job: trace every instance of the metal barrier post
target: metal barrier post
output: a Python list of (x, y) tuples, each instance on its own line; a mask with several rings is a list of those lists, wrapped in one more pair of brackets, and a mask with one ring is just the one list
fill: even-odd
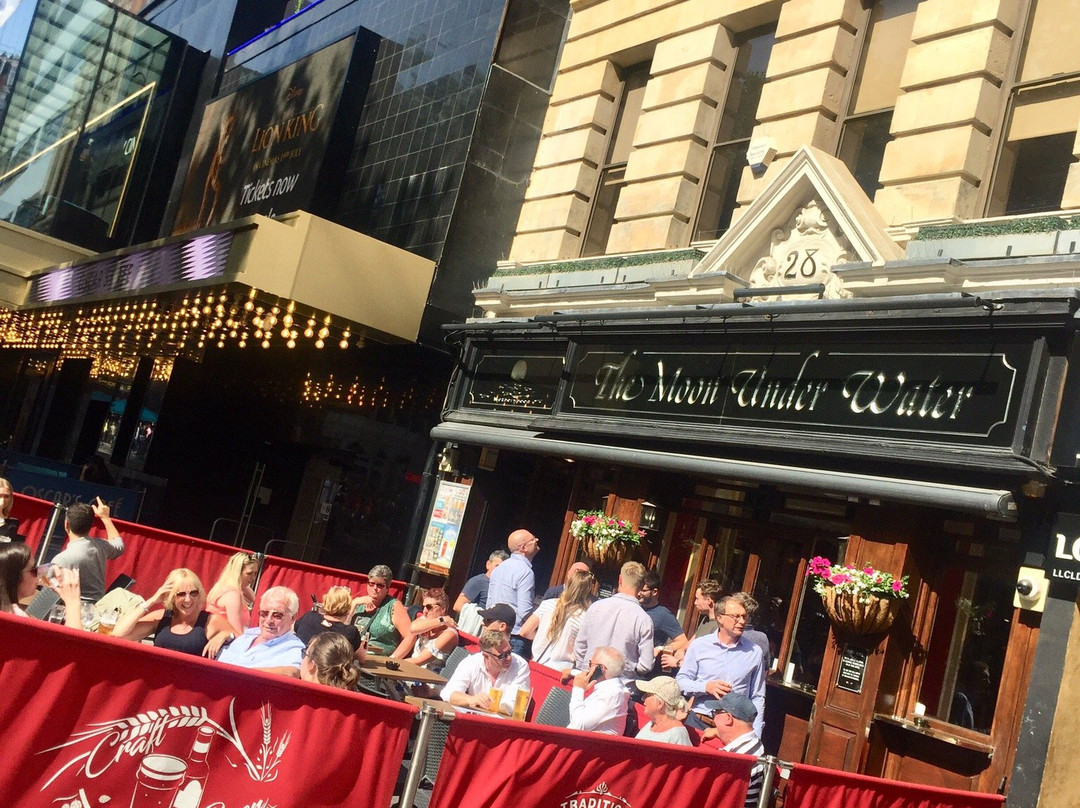
[(792, 768), (792, 764), (781, 760), (775, 756), (767, 755), (758, 759), (758, 761), (764, 763), (764, 771), (761, 791), (760, 791), (757, 804), (757, 808), (768, 808), (773, 796), (773, 786), (778, 769), (784, 768), (788, 769)]
[(430, 705), (425, 705), (420, 712), (420, 723), (406, 780), (400, 800), (398, 804), (399, 808), (413, 808), (416, 793), (425, 768), (428, 747), (434, 724), (438, 720), (440, 713)]
[(36, 566), (45, 563), (44, 557), (51, 543), (53, 533), (57, 525), (61, 523), (62, 514), (66, 512), (66, 507), (62, 505), (58, 502), (54, 502), (52, 512), (47, 526), (38, 547), (37, 557), (35, 562)]

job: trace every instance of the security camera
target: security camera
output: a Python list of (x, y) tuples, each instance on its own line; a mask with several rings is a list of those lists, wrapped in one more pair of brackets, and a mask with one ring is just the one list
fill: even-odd
[(1021, 597), (1027, 599), (1034, 599), (1039, 597), (1040, 592), (1038, 582), (1028, 578), (1021, 578), (1016, 584), (1016, 590)]

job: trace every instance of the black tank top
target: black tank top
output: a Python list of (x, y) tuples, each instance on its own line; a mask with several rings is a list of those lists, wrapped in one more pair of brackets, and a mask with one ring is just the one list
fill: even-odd
[(207, 642), (206, 625), (210, 615), (204, 611), (199, 614), (195, 625), (190, 632), (183, 634), (174, 634), (171, 627), (172, 611), (166, 611), (157, 626), (154, 641), (154, 646), (199, 656)]

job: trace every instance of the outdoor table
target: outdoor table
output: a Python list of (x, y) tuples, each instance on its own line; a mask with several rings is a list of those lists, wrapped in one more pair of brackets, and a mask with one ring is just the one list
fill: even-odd
[(376, 680), (380, 688), (389, 698), (399, 701), (406, 695), (394, 686), (400, 683), (419, 683), (433, 685), (446, 684), (446, 677), (415, 664), (404, 660), (397, 660), (382, 656), (368, 656), (366, 660), (359, 665), (361, 673)]

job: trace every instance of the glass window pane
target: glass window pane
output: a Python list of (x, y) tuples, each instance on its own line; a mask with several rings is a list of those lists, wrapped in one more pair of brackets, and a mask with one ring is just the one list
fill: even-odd
[(743, 168), (746, 164), (746, 140), (717, 147), (713, 153), (703, 191), (703, 196), (694, 237), (695, 240), (707, 240), (719, 238), (730, 226), (733, 213), (737, 205), (737, 194)]
[(946, 576), (941, 589), (919, 699), (925, 705), (927, 714), (952, 724), (985, 733), (991, 730), (1012, 619), (1015, 580), (984, 573), (956, 570)]
[(651, 62), (637, 64), (625, 70), (624, 77), (622, 100), (614, 126), (614, 134), (611, 139), (607, 164), (625, 163), (629, 156), (638, 119), (641, 111), (645, 89), (649, 76)]
[(844, 125), (841, 140), (839, 157), (847, 166), (863, 190), (872, 201), (881, 185), (878, 180), (886, 146), (893, 138), (889, 131), (891, 123), (892, 110), (881, 113), (849, 120)]
[(1080, 36), (1080, 16), (1076, 12), (1075, 0), (1033, 0), (1034, 7), (1026, 39), (1019, 81), (1028, 81), (1080, 71), (1080, 50), (1072, 45)]
[(1006, 144), (999, 162), (999, 182), (1004, 181), (1008, 190), (1005, 200), (1004, 214), (1020, 214), (1060, 209), (1069, 166), (1075, 160), (1072, 152), (1075, 133), (1070, 133), (1020, 140)]
[(620, 194), (624, 184), (625, 166), (619, 166), (608, 169), (603, 172), (597, 193), (594, 199), (589, 223), (586, 232), (582, 252), (582, 256), (604, 255)]
[(749, 139), (756, 122), (756, 114), (765, 76), (775, 39), (775, 25), (753, 34), (739, 45), (725, 101), (724, 110), (716, 143), (722, 143), (737, 139)]
[(882, 0), (874, 5), (871, 13), (865, 51), (855, 89), (851, 114), (855, 114), (893, 108), (900, 91), (900, 80), (910, 43), (918, 0)]

